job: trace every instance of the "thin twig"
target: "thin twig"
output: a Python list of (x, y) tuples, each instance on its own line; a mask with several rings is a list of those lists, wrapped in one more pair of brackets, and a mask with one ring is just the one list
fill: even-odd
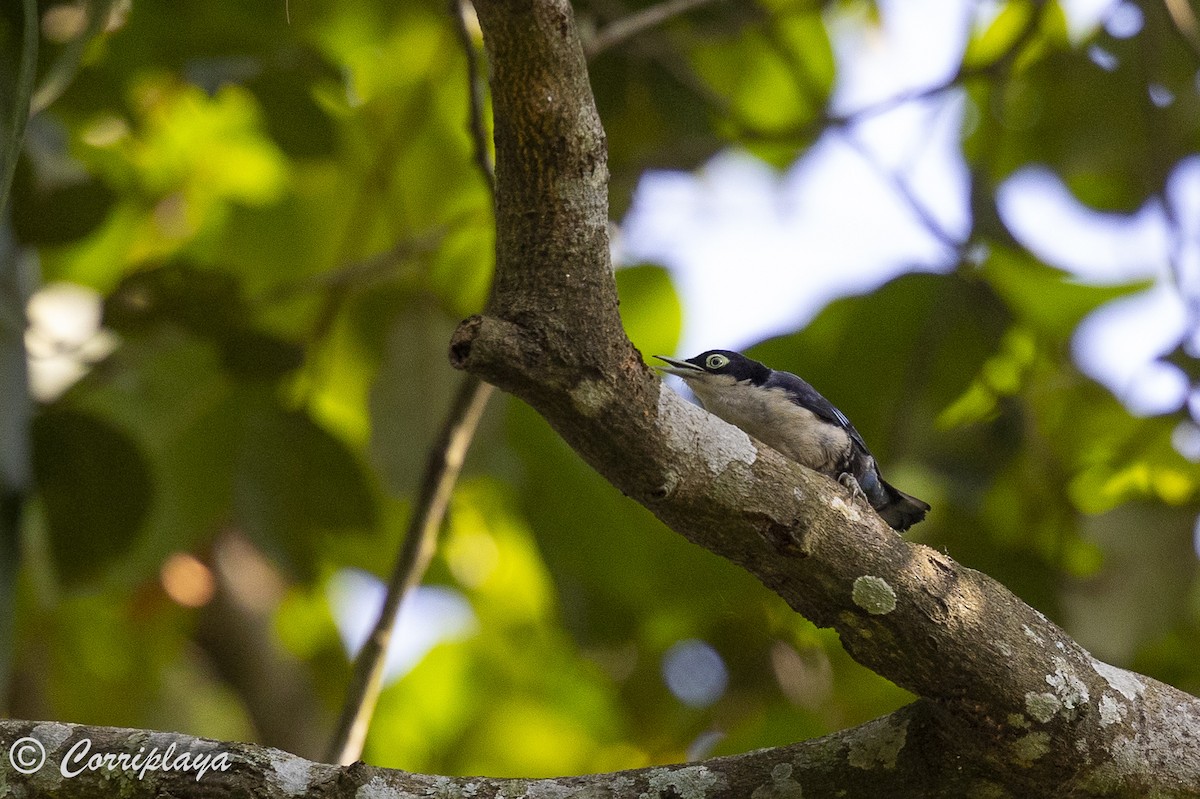
[(584, 50), (587, 58), (591, 59), (608, 49), (635, 37), (646, 31), (659, 26), (674, 18), (697, 8), (723, 0), (665, 0), (664, 2), (643, 9), (613, 21), (598, 31), (591, 39), (584, 42)]
[[(651, 36), (629, 40), (629, 50), (635, 55), (658, 64), (684, 89), (694, 95), (706, 107), (712, 109), (719, 116), (731, 117), (733, 113), (732, 105), (728, 99), (711, 88), (698, 76), (670, 40), (659, 31), (648, 29), (639, 32), (649, 32)], [(590, 5), (602, 14), (620, 19), (626, 18), (627, 13), (621, 3), (616, 0), (592, 0)], [(585, 55), (590, 59), (595, 55), (585, 44)]]
[[(436, 547), (437, 535), (467, 452), (494, 387), (467, 373), (463, 378), (441, 430), (430, 450), (417, 501), (377, 619), (371, 634), (358, 654), (343, 710), (329, 750), (328, 762), (348, 764), (359, 759), (382, 687), (386, 657), (399, 611), (407, 594), (422, 581)], [(493, 196), (495, 178), (483, 115), (483, 86), (475, 50), (459, 0), (450, 0), (451, 16), (466, 57), (470, 99), (468, 128), (474, 145), (474, 158)]]
[(847, 129), (841, 138), (860, 155), (877, 174), (888, 183), (900, 199), (907, 205), (918, 220), (931, 234), (960, 258), (966, 247), (966, 242), (959, 240), (943, 227), (924, 203), (916, 195), (912, 187), (898, 171), (891, 169), (881, 162), (872, 151)]
[(494, 196), (495, 186), (494, 168), (491, 157), (488, 134), (485, 127), (484, 106), (484, 95), (485, 81), (480, 73), (475, 45), (467, 26), (466, 11), (461, 0), (449, 0), (449, 9), (455, 32), (458, 38), (466, 60), (469, 104), (468, 129), (474, 145), (474, 159)]
[(33, 95), (31, 106), (31, 114), (36, 114), (45, 109), (61, 96), (78, 72), (86, 46), (107, 26), (116, 0), (95, 0), (85, 4), (86, 23), (83, 29), (66, 46), (46, 74), (44, 79)]
[[(0, 435), (12, 435), (16, 440), (6, 442), (6, 449), (14, 456), (0, 466), (0, 714), (6, 709), (11, 696), (10, 685), (14, 660), (15, 619), (13, 614), (20, 554), (20, 523), (28, 489), (29, 418), (32, 412), (28, 392), (28, 379), (25, 364), (26, 351), (20, 325), (11, 326), (4, 324), (6, 317), (23, 321), (26, 297), (19, 288), (22, 284), (17, 248), (12, 241), (0, 245), (0, 342), (6, 350), (4, 368), (9, 379), (8, 396), (3, 409), (7, 423)], [(38, 58), (38, 17), (36, 0), (23, 0), (22, 12), (21, 50), (16, 73), (6, 94), (11, 106), (4, 108), (0, 104), (0, 138), (0, 214), (6, 214), (8, 197), (29, 114)]]
[(0, 214), (6, 207), (9, 190), (30, 112), (38, 55), (38, 17), (36, 0), (24, 0), (20, 58), (11, 92), (8, 97), (12, 105), (4, 109), (6, 119), (0, 120), (0, 134), (4, 137), (0, 143)]
[[(379, 200), (374, 195), (375, 190), (387, 185), (389, 172), (394, 169), (396, 154), (409, 127), (400, 119), (383, 139), (368, 170), (363, 176), (352, 203), (347, 203), (351, 210), (345, 217), (347, 222), (333, 263), (343, 264), (350, 261), (361, 240), (364, 223)], [(333, 284), (324, 295), (316, 312), (308, 334), (309, 346), (315, 346), (328, 335), (352, 287), (348, 284)]]
[(1183, 41), (1197, 57), (1200, 57), (1200, 23), (1193, 8), (1187, 0), (1164, 0), (1165, 7), (1176, 31)]
[(435, 550), (436, 537), (467, 451), (492, 390), (491, 386), (468, 374), (463, 381), (441, 431), (430, 452), (419, 496), (375, 626), (357, 657), (346, 700), (327, 758), (330, 763), (351, 764), (360, 758), (370, 722), (382, 687), (386, 655), (397, 616), (405, 595), (420, 582)]
[(1032, 12), (1007, 48), (993, 60), (987, 63), (968, 67), (962, 66), (940, 83), (907, 90), (853, 110), (839, 114), (827, 113), (796, 127), (772, 130), (761, 129), (735, 119), (742, 135), (751, 140), (773, 142), (808, 141), (827, 129), (845, 127), (872, 117), (881, 115), (908, 104), (932, 98), (957, 88), (966, 81), (1005, 74), (1032, 39), (1039, 28), (1048, 5), (1044, 0), (1038, 0)]
[(268, 304), (286, 301), (298, 295), (316, 291), (344, 291), (385, 279), (403, 278), (411, 271), (403, 268), (415, 259), (434, 252), (454, 223), (448, 223), (414, 236), (400, 239), (387, 250), (348, 263), (334, 269), (300, 277), (274, 286), (266, 290), (257, 298), (260, 302)]

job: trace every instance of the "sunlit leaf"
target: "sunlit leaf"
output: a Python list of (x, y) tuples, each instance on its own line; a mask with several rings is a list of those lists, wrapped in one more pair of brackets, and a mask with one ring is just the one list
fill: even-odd
[(764, 30), (749, 26), (743, 29), (737, 42), (715, 41), (708, 47), (698, 48), (693, 57), (698, 71), (722, 96), (730, 98), (737, 118), (757, 130), (787, 130), (796, 128), (812, 119), (819, 111), (831, 86), (832, 72), (829, 66), (832, 60), (826, 32), (818, 16), (809, 14), (788, 16), (776, 30), (769, 22)]
[(682, 326), (682, 307), (667, 270), (653, 266), (624, 267), (616, 272), (616, 281), (621, 304), (620, 311), (626, 334), (647, 360), (655, 354), (667, 354), (675, 352)]
[(1008, 53), (1019, 43), (1019, 39), (1025, 32), (1035, 13), (1034, 3), (1029, 0), (1008, 0), (1002, 4), (998, 14), (982, 31), (973, 36), (969, 42), (963, 58), (963, 68), (977, 68), (992, 64)]
[(999, 403), (1002, 398), (1015, 394), (1027, 384), (1027, 376), (1036, 356), (1036, 343), (1033, 336), (1027, 329), (1015, 327), (1005, 333), (998, 351), (983, 364), (977, 377), (965, 391), (939, 414), (936, 423), (939, 428), (945, 429), (962, 426), (990, 419), (1000, 412)]

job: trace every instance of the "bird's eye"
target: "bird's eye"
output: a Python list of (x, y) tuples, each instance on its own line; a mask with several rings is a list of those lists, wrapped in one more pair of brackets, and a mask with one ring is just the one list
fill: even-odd
[(718, 354), (713, 354), (708, 357), (705, 362), (707, 368), (711, 370), (720, 369), (729, 363), (729, 359), (725, 356)]

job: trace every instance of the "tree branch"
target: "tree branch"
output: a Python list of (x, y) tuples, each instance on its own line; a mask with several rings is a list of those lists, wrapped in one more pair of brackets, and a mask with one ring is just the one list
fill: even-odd
[(198, 613), (193, 637), (222, 681), (235, 692), (243, 704), (259, 739), (305, 756), (318, 756), (323, 752), (330, 716), (319, 701), (308, 665), (287, 651), (279, 642), (274, 631), (274, 614), (282, 597), (282, 590), (271, 591), (272, 582), (282, 587), (282, 579), (270, 573), (273, 566), (249, 542), (234, 531), (224, 531), (214, 542), (211, 563), (215, 589), (212, 600)]
[(431, 448), (419, 495), (374, 628), (358, 654), (342, 712), (329, 748), (328, 761), (345, 764), (352, 763), (361, 756), (370, 722), (381, 691), (388, 648), (403, 599), (422, 579), (436, 548), (437, 535), (466, 454), (492, 391), (492, 387), (472, 376), (465, 376), (437, 439)]
[(1196, 56), (1200, 58), (1200, 25), (1195, 12), (1188, 0), (1164, 0), (1164, 5), (1175, 30), (1183, 42)]
[(456, 36), (463, 51), (466, 64), (468, 88), (468, 131), (471, 137), (475, 162), (485, 180), (490, 191), (494, 194), (495, 183), (494, 166), (491, 159), (484, 113), (484, 94), (485, 82), (480, 73), (475, 46), (464, 15), (463, 0), (449, 0), (449, 10)]
[(1100, 663), (1056, 626), (991, 579), (927, 547), (906, 542), (832, 481), (782, 457), (677, 396), (653, 375), (621, 330), (607, 243), (606, 151), (569, 5), (564, 0), (476, 1), (491, 61), (497, 160), (497, 274), (487, 312), (462, 323), (451, 344), (452, 362), (530, 403), (603, 476), (682, 535), (748, 569), (798, 611), (820, 625), (834, 627), (853, 658), (922, 697), (923, 735), (908, 742), (927, 763), (958, 756), (980, 792), (1002, 786), (1024, 796), (1123, 795), (1150, 786), (1166, 792), (1200, 784), (1200, 751), (1195, 747), (1166, 756), (1159, 747), (1164, 739), (1200, 730), (1200, 700), (1161, 684)]
[(702, 797), (706, 799), (745, 799), (749, 797), (821, 799), (850, 796), (885, 796), (898, 799), (969, 795), (955, 789), (968, 783), (961, 776), (974, 770), (942, 756), (930, 763), (919, 758), (918, 747), (905, 745), (926, 735), (934, 723), (929, 703), (915, 703), (890, 715), (820, 739), (689, 764), (651, 767), (613, 773), (548, 779), (461, 777), (416, 774), (358, 763), (342, 766), (319, 764), (273, 748), (193, 737), (184, 734), (46, 722), (0, 720), (6, 783), (17, 795), (92, 797), (176, 797), (248, 796), (287, 799), (298, 796), (413, 799), (420, 797), (523, 797), (527, 799), (646, 799), (650, 797)]
[(723, 0), (665, 0), (657, 4), (650, 6), (615, 20), (602, 28), (584, 44), (586, 54), (589, 59), (597, 56), (607, 50), (690, 11)]
[[(493, 390), (491, 386), (472, 375), (465, 375), (441, 430), (430, 451), (417, 502), (375, 626), (356, 659), (355, 667), (342, 712), (329, 749), (329, 761), (350, 764), (361, 756), (370, 722), (381, 691), (388, 648), (399, 611), (404, 599), (422, 580), (436, 547), (437, 535), (468, 449)], [(495, 195), (494, 167), (488, 150), (483, 110), (483, 95), (474, 45), (466, 25), (460, 0), (450, 0), (448, 9), (466, 60), (469, 99), (468, 130), (472, 138), (475, 161), (490, 192)]]
[(78, 72), (85, 50), (95, 37), (103, 32), (109, 23), (116, 0), (93, 0), (83, 4), (83, 12), (86, 17), (86, 23), (76, 36), (69, 41), (53, 64), (47, 71), (45, 77), (34, 93), (31, 102), (31, 113), (36, 114), (46, 109), (61, 96)]
[(918, 222), (954, 256), (959, 259), (963, 258), (969, 241), (960, 241), (947, 230), (918, 196), (913, 188), (899, 171), (888, 167), (850, 129), (843, 131), (842, 140), (854, 150), (880, 178), (890, 186), (897, 196), (909, 209)]

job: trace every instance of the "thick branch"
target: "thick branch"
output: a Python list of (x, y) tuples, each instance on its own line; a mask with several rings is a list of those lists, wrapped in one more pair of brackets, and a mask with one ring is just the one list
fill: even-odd
[(964, 776), (974, 772), (946, 756), (929, 763), (916, 756), (920, 749), (905, 743), (923, 737), (933, 726), (929, 705), (918, 703), (882, 718), (818, 740), (684, 765), (651, 767), (614, 773), (546, 779), (503, 779), (425, 775), (374, 767), (361, 763), (344, 766), (317, 764), (271, 747), (198, 738), (176, 733), (78, 725), (56, 722), (0, 721), (3, 772), (8, 795), (92, 797), (205, 797), (218, 796), (293, 797), (300, 796), (408, 799), (420, 797), (521, 797), (525, 799), (645, 799), (649, 797), (692, 797), (714, 799), (806, 797), (883, 796), (900, 799), (966, 795)]
[[(849, 653), (869, 667), (930, 701), (940, 719), (924, 742), (926, 758), (948, 750), (972, 759), (988, 776), (1028, 795), (1064, 795), (1064, 789), (1096, 778), (1096, 763), (1124, 763), (1105, 789), (1117, 794), (1150, 785), (1167, 789), (1200, 784), (1200, 748), (1194, 746), (1173, 762), (1166, 778), (1148, 768), (1149, 746), (1186, 716), (1193, 730), (1200, 730), (1200, 700), (1099, 663), (1053, 623), (986, 576), (894, 534), (868, 507), (855, 503), (833, 482), (801, 467), (679, 398), (647, 369), (620, 329), (608, 255), (605, 150), (569, 6), (561, 0), (516, 3), (479, 0), (476, 4), (492, 63), (498, 190), (497, 275), (487, 313), (463, 322), (451, 345), (453, 362), (529, 402), (602, 475), (685, 537), (743, 566), (815, 623), (836, 627)], [(1146, 712), (1149, 694), (1171, 697), (1176, 716)]]

